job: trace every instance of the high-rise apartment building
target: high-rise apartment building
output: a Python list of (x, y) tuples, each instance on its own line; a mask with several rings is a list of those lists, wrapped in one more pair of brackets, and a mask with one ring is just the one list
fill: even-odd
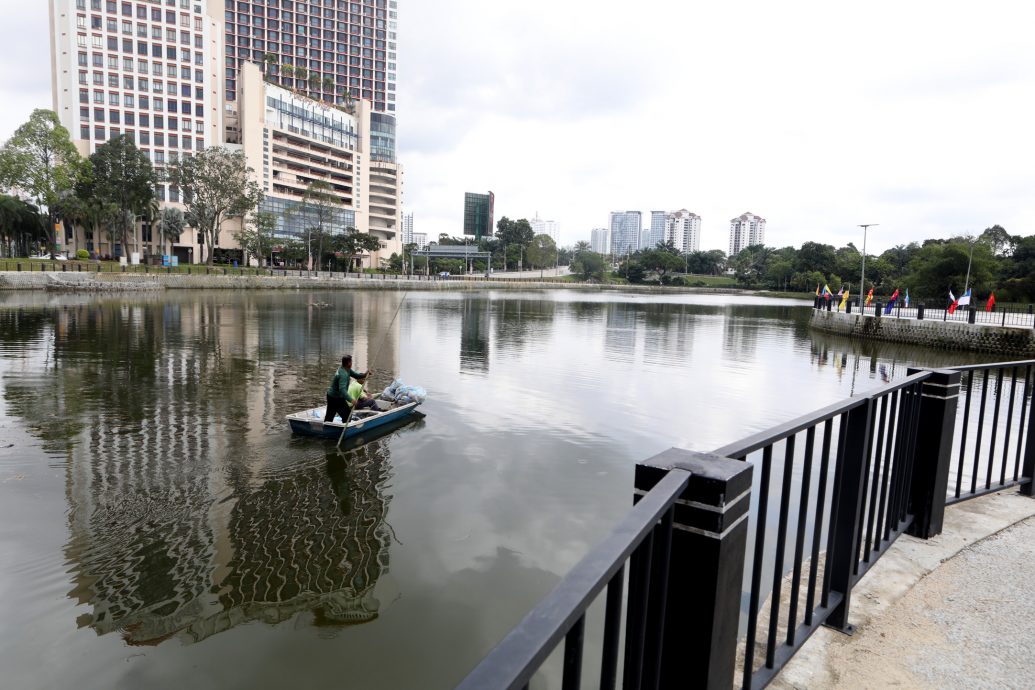
[[(223, 45), (220, 21), (209, 14), (201, 1), (113, 0), (49, 0), (53, 105), (61, 124), (67, 128), (80, 153), (87, 156), (113, 137), (128, 136), (161, 173), (166, 165), (223, 141), (223, 109), (213, 87), (223, 70)], [(75, 238), (67, 227), (64, 247), (70, 250), (83, 249), (113, 256), (138, 252), (142, 254), (162, 253), (164, 242), (145, 224), (135, 230), (129, 247), (121, 247), (104, 237), (94, 237), (84, 230)], [(185, 231), (173, 250), (185, 258), (200, 256), (200, 236)], [(160, 202), (179, 203), (181, 190), (164, 182), (155, 191)]]
[(700, 248), (700, 233), (701, 217), (684, 209), (677, 211), (667, 214), (664, 241), (670, 242), (682, 253), (697, 252)]
[(396, 163), (378, 160), (370, 154), (374, 144), (369, 103), (363, 100), (355, 101), (348, 110), (310, 98), (266, 81), (257, 65), (249, 63), (242, 66), (237, 105), (241, 145), (265, 196), (260, 208), (277, 216), (279, 234), (307, 238), (309, 228), (319, 221), (312, 206), (304, 203), (307, 190), (315, 184), (323, 188), (332, 199), (323, 221), (329, 232), (344, 232), (349, 228), (374, 235), (382, 246), (359, 262), (377, 268), (381, 260), (401, 251), (401, 167)]
[(544, 220), (540, 218), (536, 212), (536, 216), (529, 222), (535, 235), (544, 234), (550, 237), (554, 242), (558, 247), (560, 240), (559, 235), (559, 223), (552, 220)]
[(427, 249), (428, 245), (428, 240), (427, 233), (414, 232), (412, 236), (412, 243), (417, 245), (418, 250), (423, 250)]
[(639, 241), (639, 249), (649, 249), (656, 245), (651, 244), (651, 231), (649, 228), (641, 229)]
[(493, 236), (494, 214), (494, 195), (491, 191), (486, 194), (472, 193), (465, 193), (464, 212), (464, 234), (473, 236), (477, 239), (484, 237), (489, 237)]
[(592, 251), (601, 254), (609, 254), (611, 250), (610, 235), (610, 230), (606, 228), (591, 229), (590, 247)]
[(611, 253), (617, 256), (623, 256), (637, 251), (640, 247), (640, 236), (642, 228), (642, 215), (640, 211), (618, 211), (610, 213), (609, 224), (611, 239)]
[(766, 223), (765, 219), (748, 212), (730, 221), (729, 257), (733, 257), (747, 246), (758, 244), (764, 244), (764, 238)]
[(224, 86), (227, 102), (237, 101), (241, 66), (248, 61), (261, 65), (271, 80), (318, 100), (344, 105), (350, 99), (370, 101), (373, 112), (394, 112), (396, 108), (397, 46), (397, 0), (208, 0), (213, 16), (225, 17), (226, 66)]
[(403, 245), (413, 244), (413, 213), (412, 213), (402, 215), (401, 234), (401, 240)]
[(666, 233), (666, 225), (669, 214), (664, 211), (651, 211), (650, 242), (651, 247), (657, 246), (658, 242), (664, 242)]

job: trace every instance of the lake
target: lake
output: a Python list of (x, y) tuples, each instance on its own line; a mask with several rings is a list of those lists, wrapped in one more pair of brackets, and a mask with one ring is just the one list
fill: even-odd
[[(561, 290), (460, 292), (176, 292), (119, 298), (0, 292), (0, 667), (10, 688), (272, 688), (276, 687), (447, 688), (456, 684), (630, 508), (635, 462), (673, 446), (705, 451), (887, 381), (903, 378), (910, 365), (938, 366), (996, 359), (895, 345), (855, 342), (809, 331), (810, 301), (726, 295), (655, 295)], [(357, 369), (375, 368), (370, 388), (380, 390), (396, 378), (428, 389), (423, 418), (339, 453), (333, 442), (291, 436), (284, 415), (320, 404), (340, 356), (349, 352)]]

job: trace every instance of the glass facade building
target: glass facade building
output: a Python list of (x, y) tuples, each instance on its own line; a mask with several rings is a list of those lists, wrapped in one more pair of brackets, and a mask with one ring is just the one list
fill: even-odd
[(473, 235), (477, 239), (484, 237), (491, 237), (493, 233), (494, 194), (490, 191), (486, 194), (472, 193), (465, 193), (464, 213), (464, 235)]

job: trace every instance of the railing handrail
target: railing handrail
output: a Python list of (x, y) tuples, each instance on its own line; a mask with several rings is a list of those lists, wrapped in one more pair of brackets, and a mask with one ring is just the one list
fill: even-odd
[(715, 455), (733, 458), (740, 458), (799, 432), (815, 426), (864, 404), (873, 399), (909, 386), (930, 377), (930, 371), (923, 371), (909, 376), (898, 382), (884, 385), (870, 389), (800, 416), (724, 446), (711, 452)]
[(1008, 369), (1017, 367), (1030, 366), (1035, 365), (1035, 359), (1030, 360), (1024, 360), (1005, 362), (988, 363), (954, 366), (946, 368), (956, 371), (965, 372), (987, 369)]
[(689, 482), (690, 473), (673, 469), (628, 512), (606, 538), (592, 549), (554, 588), (471, 672), (457, 687), (461, 690), (480, 690), (487, 687), (512, 689), (525, 687), (528, 681), (590, 604), (654, 527), (663, 514), (671, 507)]

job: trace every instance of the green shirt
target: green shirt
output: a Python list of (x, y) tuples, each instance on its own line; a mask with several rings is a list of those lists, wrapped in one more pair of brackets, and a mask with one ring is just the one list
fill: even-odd
[(365, 374), (339, 366), (334, 376), (327, 391), (327, 396), (337, 398), (345, 398), (350, 405), (355, 400), (348, 395), (349, 378), (361, 378)]

